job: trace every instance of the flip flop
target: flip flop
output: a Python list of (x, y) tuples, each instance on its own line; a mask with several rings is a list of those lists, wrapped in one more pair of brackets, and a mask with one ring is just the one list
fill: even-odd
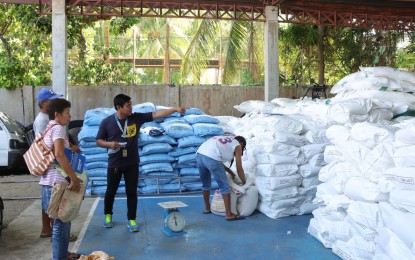
[(52, 234), (40, 234), (39, 238), (40, 237), (41, 238), (45, 238), (52, 237)]
[(231, 218), (226, 218), (226, 221), (233, 221), (245, 219), (245, 217), (243, 216), (236, 215), (235, 217)]
[(67, 260), (71, 260), (78, 259), (82, 256), (80, 254), (72, 252), (68, 252), (67, 259)]
[(206, 214), (211, 214), (212, 212), (210, 210), (208, 211), (205, 210), (201, 213)]
[(72, 242), (73, 242), (77, 240), (77, 236), (73, 234), (70, 234), (70, 236), (69, 241)]

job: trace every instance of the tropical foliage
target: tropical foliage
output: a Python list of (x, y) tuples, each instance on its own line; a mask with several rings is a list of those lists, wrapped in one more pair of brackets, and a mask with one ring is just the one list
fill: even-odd
[[(264, 85), (263, 23), (253, 22), (234, 22), (230, 21), (150, 18), (106, 18), (74, 16), (68, 16), (68, 50), (69, 84), (84, 86), (102, 85), (161, 84), (165, 83), (186, 84), (203, 84)], [(310, 25), (290, 25), (282, 24), (279, 29), (280, 73), (280, 83), (287, 85), (297, 84), (306, 85), (313, 78), (324, 77), (324, 83), (333, 84), (342, 77), (358, 70), (360, 66), (389, 66), (415, 70), (415, 33), (330, 27), (320, 28)], [(27, 85), (51, 85), (51, 17), (37, 15), (37, 6), (25, 5), (0, 4), (0, 87), (10, 89)], [(148, 66), (137, 67), (133, 62), (133, 58), (148, 62)], [(162, 65), (169, 63), (176, 65), (169, 67)], [(154, 64), (161, 60), (163, 64)]]

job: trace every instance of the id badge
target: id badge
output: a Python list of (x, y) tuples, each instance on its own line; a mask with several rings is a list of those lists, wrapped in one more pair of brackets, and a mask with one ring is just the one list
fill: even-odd
[(123, 155), (123, 157), (127, 157), (127, 149), (123, 149), (122, 153)]

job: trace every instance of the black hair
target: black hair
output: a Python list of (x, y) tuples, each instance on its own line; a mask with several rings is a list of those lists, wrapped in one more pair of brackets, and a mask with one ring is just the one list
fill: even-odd
[(246, 139), (244, 137), (240, 136), (235, 136), (234, 139), (238, 141), (241, 145), (242, 149), (242, 154), (246, 147)]
[(47, 109), (50, 121), (55, 119), (55, 113), (63, 113), (64, 110), (71, 107), (71, 103), (68, 100), (59, 98), (58, 99), (54, 99), (49, 101), (48, 104)]
[(113, 101), (114, 103), (114, 107), (117, 111), (117, 106), (123, 107), (126, 103), (130, 102), (131, 99), (132, 98), (124, 94), (117, 94), (119, 95), (115, 96)]
[[(242, 156), (243, 154), (243, 153), (246, 149), (246, 139), (244, 137), (240, 136), (235, 136), (234, 139), (238, 141), (241, 145), (242, 151)], [(229, 169), (231, 167), (234, 161), (234, 158), (233, 158), (230, 163)]]

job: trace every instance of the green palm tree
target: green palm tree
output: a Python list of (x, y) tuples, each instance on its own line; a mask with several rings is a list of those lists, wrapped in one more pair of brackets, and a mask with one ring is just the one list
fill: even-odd
[(261, 57), (257, 51), (260, 44), (261, 34), (259, 33), (262, 25), (258, 23), (236, 21), (228, 22), (213, 20), (203, 20), (195, 23), (193, 37), (187, 50), (184, 56), (181, 68), (181, 78), (183, 83), (199, 84), (202, 72), (207, 66), (208, 60), (214, 57), (219, 58), (219, 70), (223, 70), (221, 82), (225, 84), (236, 83), (235, 79), (243, 59), (247, 59), (251, 67), (262, 62)]

